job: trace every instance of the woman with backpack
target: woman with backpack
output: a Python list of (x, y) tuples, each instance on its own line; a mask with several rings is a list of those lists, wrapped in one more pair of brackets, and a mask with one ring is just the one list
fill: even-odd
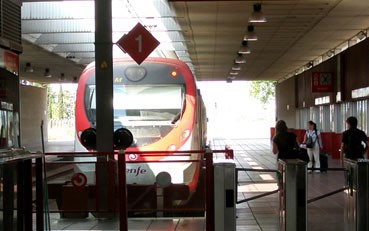
[[(314, 168), (320, 168), (320, 150), (323, 148), (322, 143), (320, 132), (317, 130), (316, 125), (313, 121), (308, 121), (307, 124), (307, 129), (305, 134), (304, 137), (303, 143), (306, 144), (306, 147), (309, 158), (308, 168), (312, 168), (313, 166), (313, 160), (314, 162)], [(319, 169), (314, 171), (314, 172), (319, 173), (320, 173)], [(308, 174), (309, 173), (313, 172), (311, 170), (308, 170)]]

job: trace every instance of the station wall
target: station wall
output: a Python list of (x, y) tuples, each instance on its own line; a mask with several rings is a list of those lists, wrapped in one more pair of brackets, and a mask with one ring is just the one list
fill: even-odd
[[(295, 132), (301, 141), (306, 127), (306, 122), (310, 120), (314, 121), (323, 135), (326, 151), (335, 158), (338, 158), (338, 151), (341, 141), (341, 133), (346, 129), (345, 124), (346, 117), (353, 116), (358, 117), (358, 128), (364, 130), (368, 136), (369, 130), (369, 40), (366, 39), (321, 63), (297, 75), (277, 84), (276, 91), (276, 97), (277, 119), (284, 119), (287, 123)], [(329, 75), (329, 80), (327, 83), (321, 76), (325, 76)], [(316, 76), (320, 76), (317, 82)]]
[(47, 88), (42, 88), (30, 86), (20, 85), (20, 125), (21, 123), (20, 129), (21, 145), (28, 150), (37, 151), (42, 151), (41, 132), (41, 121), (44, 121), (44, 138), (46, 143), (48, 135), (47, 132)]
[(276, 112), (276, 120), (284, 120), (287, 124), (287, 126), (292, 128), (296, 127), (297, 122), (296, 119), (296, 96), (295, 89), (296, 81), (293, 77), (281, 83), (276, 86), (276, 105), (277, 103)]

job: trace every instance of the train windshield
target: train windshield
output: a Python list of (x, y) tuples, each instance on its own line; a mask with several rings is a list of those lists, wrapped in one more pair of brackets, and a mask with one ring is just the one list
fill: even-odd
[[(113, 108), (114, 106), (114, 121), (119, 123), (125, 126), (134, 125), (154, 124), (155, 122), (159, 124), (166, 123), (171, 123), (177, 119), (181, 114), (185, 96), (184, 91), (184, 87), (180, 85), (114, 85)], [(87, 106), (90, 110), (89, 116), (91, 121), (93, 122), (95, 118), (94, 111), (96, 110), (95, 89), (95, 85), (90, 85), (86, 92), (89, 101)]]

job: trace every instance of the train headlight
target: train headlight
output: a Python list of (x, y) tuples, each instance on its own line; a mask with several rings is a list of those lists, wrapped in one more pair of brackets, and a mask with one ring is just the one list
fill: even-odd
[(145, 68), (141, 67), (128, 67), (125, 71), (125, 75), (127, 79), (133, 82), (137, 82), (142, 80), (146, 76), (146, 72)]
[(172, 181), (171, 176), (168, 172), (160, 172), (156, 177), (156, 182), (160, 187), (165, 188), (171, 185)]
[(190, 131), (188, 130), (186, 130), (181, 134), (180, 139), (181, 142), (185, 140), (189, 137), (190, 133)]
[(175, 151), (176, 150), (176, 146), (173, 144), (172, 144), (168, 146), (167, 149), (169, 151)]

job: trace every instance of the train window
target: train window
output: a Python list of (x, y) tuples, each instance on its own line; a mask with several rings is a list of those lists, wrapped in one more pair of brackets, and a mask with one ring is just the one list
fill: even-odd
[(183, 99), (182, 87), (179, 85), (157, 85), (153, 86), (133, 85), (115, 85), (114, 88), (114, 117), (129, 121), (172, 121), (174, 117), (181, 113), (182, 109)]
[[(162, 121), (171, 122), (181, 114), (185, 105), (185, 88), (181, 85), (114, 85), (114, 96), (113, 100), (114, 114), (114, 120), (118, 121), (122, 124), (126, 124), (130, 121)], [(89, 85), (85, 91), (85, 108), (87, 116), (93, 125), (95, 121), (96, 103), (95, 85)]]
[(95, 89), (95, 85), (88, 85), (85, 90), (85, 106), (86, 114), (88, 118), (92, 125), (95, 125), (96, 117), (96, 104)]

